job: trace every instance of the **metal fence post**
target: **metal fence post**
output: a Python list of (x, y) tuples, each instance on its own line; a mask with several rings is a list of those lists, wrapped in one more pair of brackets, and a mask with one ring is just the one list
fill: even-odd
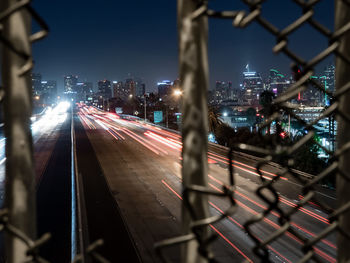
[[(335, 26), (337, 30), (350, 21), (350, 7), (341, 0), (337, 0), (335, 8)], [(337, 88), (340, 88), (350, 81), (350, 65), (337, 56), (336, 63), (336, 82)], [(341, 207), (347, 204), (350, 200), (350, 194), (349, 190), (350, 186), (350, 182), (346, 180), (341, 176), (337, 176), (337, 187), (338, 207)], [(338, 131), (337, 135), (338, 139), (338, 147), (339, 149), (347, 143), (350, 142), (350, 123), (341, 118), (338, 118)], [(350, 262), (350, 250), (349, 241), (345, 236), (338, 234), (337, 242), (338, 250), (338, 262)], [(340, 46), (338, 50), (341, 54), (349, 59), (350, 57), (350, 35), (346, 34), (340, 38)], [(339, 170), (349, 175), (350, 167), (350, 151), (347, 151), (341, 155), (339, 162)], [(339, 216), (339, 226), (348, 236), (350, 232), (350, 211), (347, 211)], [(345, 114), (350, 115), (350, 93), (348, 92), (341, 96), (339, 110)]]
[[(2, 73), (3, 85), (5, 93), (4, 104), (4, 111), (6, 146), (6, 183), (5, 206), (9, 211), (9, 223), (25, 234), (29, 239), (34, 239), (36, 234), (35, 219), (35, 179), (33, 165), (33, 153), (32, 138), (30, 124), (30, 119), (32, 111), (31, 97), (32, 97), (30, 73), (31, 58), (31, 45), (30, 41), (31, 27), (31, 16), (29, 12), (22, 7), (6, 17), (3, 22), (3, 35), (21, 55), (15, 52), (5, 45), (3, 46), (2, 63)], [(27, 262), (29, 256), (26, 255), (28, 247), (24, 242), (15, 235), (10, 234), (6, 234), (5, 238), (7, 262)], [(1, 0), (1, 10), (4, 11), (19, 4), (17, 0)]]
[[(196, 185), (207, 186), (207, 153), (208, 141), (207, 134), (208, 128), (207, 101), (208, 79), (208, 59), (207, 49), (208, 19), (206, 15), (201, 15), (195, 18), (195, 12), (205, 5), (205, 1), (199, 0), (178, 0), (179, 57), (180, 77), (184, 91), (183, 104), (183, 115), (182, 138), (183, 146), (182, 155), (183, 159), (182, 164), (182, 168), (183, 188), (185, 189), (191, 185)], [(183, 206), (182, 217), (182, 226), (183, 234), (187, 234), (191, 233), (191, 223), (195, 220), (197, 220), (209, 217), (208, 196), (190, 191), (188, 198), (188, 202), (197, 218), (195, 219), (191, 217), (188, 207)], [(198, 241), (194, 240), (185, 244), (182, 251), (182, 258), (181, 262), (208, 262), (198, 252)], [(209, 228), (207, 226), (200, 231), (203, 239), (208, 235)]]

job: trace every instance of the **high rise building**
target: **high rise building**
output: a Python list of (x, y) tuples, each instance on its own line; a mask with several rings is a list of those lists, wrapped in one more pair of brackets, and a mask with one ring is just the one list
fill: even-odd
[(242, 85), (243, 93), (243, 101), (251, 105), (255, 105), (259, 103), (259, 95), (263, 92), (264, 88), (263, 80), (262, 79), (259, 73), (251, 71), (249, 71), (249, 65), (246, 66), (247, 71), (243, 72), (243, 81)]
[(78, 76), (70, 75), (68, 75), (64, 77), (64, 92), (67, 93), (77, 93), (77, 90)]
[(123, 82), (121, 81), (113, 81), (113, 96), (114, 98), (118, 98), (124, 100), (126, 99), (128, 95)]
[(87, 97), (93, 93), (93, 86), (92, 82), (77, 82), (76, 88), (77, 96), (76, 98), (79, 100), (84, 101), (88, 98)]
[(275, 69), (270, 69), (269, 75), (267, 83), (267, 88), (271, 91), (277, 96), (281, 95), (286, 89), (290, 86), (291, 82), (286, 76)]
[[(325, 91), (328, 91), (332, 93), (335, 91), (335, 69), (334, 65), (330, 65), (325, 68), (325, 69), (322, 76), (319, 77), (320, 82), (322, 86), (323, 88), (324, 86)], [(330, 104), (329, 97), (325, 94), (323, 94), (322, 103), (323, 104), (328, 106)]]
[(42, 75), (37, 73), (33, 73), (31, 74), (32, 84), (32, 90), (33, 94), (37, 95), (41, 95), (42, 91), (42, 83), (41, 85), (42, 79)]
[(161, 82), (157, 82), (158, 92), (159, 97), (163, 99), (165, 96), (169, 96), (171, 93), (173, 83), (172, 82), (168, 80), (165, 80)]
[(41, 96), (43, 103), (48, 104), (52, 104), (56, 102), (57, 94), (57, 82), (53, 80), (43, 80), (42, 82), (41, 80), (42, 89)]
[(93, 86), (92, 82), (77, 82), (77, 90), (76, 88), (77, 93), (83, 94), (85, 95), (89, 94), (93, 92)]
[(127, 92), (128, 96), (131, 95), (135, 97), (136, 95), (136, 82), (131, 78), (127, 79), (126, 78), (125, 85), (125, 89)]
[(142, 81), (141, 79), (136, 79), (135, 82), (135, 92), (137, 97), (143, 97), (145, 93), (145, 85)]
[(108, 99), (112, 97), (111, 82), (108, 80), (104, 80), (102, 81), (98, 81), (98, 92), (101, 97), (102, 95), (104, 99)]
[(215, 102), (218, 104), (225, 100), (229, 100), (232, 99), (232, 82), (230, 81), (226, 82), (220, 81), (216, 81), (215, 90), (214, 92), (215, 96)]
[[(316, 86), (311, 84), (300, 96), (301, 98), (300, 100), (304, 105), (311, 106), (315, 107), (320, 106), (323, 100), (323, 95), (321, 91)], [(315, 82), (316, 83), (319, 85), (323, 85), (321, 83), (321, 79), (317, 76), (311, 76), (309, 79), (313, 81), (311, 83)]]
[(50, 96), (52, 96), (56, 97), (57, 95), (57, 82), (53, 80), (45, 80), (41, 81), (42, 88), (42, 92), (45, 93), (50, 94)]

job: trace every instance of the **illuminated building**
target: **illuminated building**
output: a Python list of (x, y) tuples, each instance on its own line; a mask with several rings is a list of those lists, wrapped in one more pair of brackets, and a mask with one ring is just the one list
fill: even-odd
[(42, 88), (42, 92), (45, 93), (50, 94), (50, 96), (57, 96), (57, 82), (53, 80), (46, 80), (48, 81), (42, 80), (44, 81), (41, 81)]
[(42, 85), (41, 83), (42, 79), (42, 75), (37, 73), (33, 73), (31, 74), (32, 86), (32, 90), (33, 94), (37, 95), (41, 95), (42, 91)]
[(291, 84), (291, 80), (290, 80), (277, 70), (275, 69), (270, 69), (268, 81), (267, 85), (269, 90), (271, 91), (277, 96), (281, 95), (290, 85)]
[(100, 80), (102, 81), (98, 81), (98, 94), (104, 98), (104, 99), (108, 99), (112, 97), (111, 82), (108, 80)]
[(263, 80), (262, 79), (259, 73), (251, 71), (249, 71), (249, 65), (246, 66), (247, 71), (243, 72), (243, 81), (242, 85), (243, 97), (243, 101), (249, 104), (250, 105), (257, 105), (259, 102), (259, 95), (263, 92), (264, 88)]
[(41, 96), (41, 101), (45, 104), (52, 104), (56, 102), (57, 94), (57, 82), (53, 80), (42, 80), (41, 83), (42, 90), (41, 91), (40, 98)]
[(136, 97), (143, 97), (145, 93), (145, 85), (142, 81), (141, 79), (136, 79), (135, 82), (135, 93)]
[(157, 84), (158, 90), (158, 94), (160, 98), (164, 98), (166, 96), (170, 95), (171, 93), (173, 83), (172, 82), (168, 80), (163, 80), (165, 81), (159, 82)]
[(125, 100), (127, 98), (128, 94), (128, 92), (125, 87), (123, 82), (121, 81), (113, 81), (113, 97), (115, 98), (119, 98), (123, 100)]
[(68, 75), (64, 77), (64, 92), (67, 93), (76, 93), (77, 91), (78, 76), (70, 75)]
[[(310, 84), (312, 85), (308, 86), (307, 90), (302, 93), (301, 98), (301, 102), (305, 105), (315, 107), (323, 105), (322, 103), (323, 99), (323, 95), (321, 91), (314, 85)], [(311, 76), (310, 79), (320, 85), (322, 85), (320, 81), (320, 78), (316, 76)]]
[(76, 90), (77, 94), (77, 98), (82, 101), (86, 100), (87, 96), (88, 96), (93, 93), (93, 86), (92, 82), (77, 82), (77, 86)]
[(231, 81), (227, 82), (220, 81), (216, 81), (215, 89), (214, 93), (215, 99), (214, 97), (215, 101), (216, 104), (220, 104), (222, 101), (231, 99), (233, 95), (232, 92), (232, 83)]
[(135, 97), (136, 95), (136, 83), (133, 79), (129, 78), (130, 79), (126, 79), (125, 84), (125, 88), (127, 92), (128, 96), (131, 95)]
[[(332, 93), (335, 91), (335, 69), (334, 65), (330, 65), (325, 68), (323, 75), (319, 77), (319, 81), (326, 91), (328, 91)], [(328, 96), (324, 94), (323, 95), (322, 103), (325, 105), (329, 106), (330, 102)]]

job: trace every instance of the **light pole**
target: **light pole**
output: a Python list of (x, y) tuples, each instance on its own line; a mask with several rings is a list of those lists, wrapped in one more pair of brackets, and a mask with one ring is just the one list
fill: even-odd
[[(174, 98), (175, 96), (175, 101), (176, 107), (180, 107), (179, 106), (177, 102), (177, 100), (181, 97), (183, 93), (182, 90), (178, 89), (174, 89), (173, 94)], [(167, 122), (167, 126), (168, 128), (168, 124)], [(167, 117), (168, 119), (168, 114)]]
[(146, 123), (147, 117), (147, 110), (146, 112), (147, 105), (146, 94), (144, 94), (144, 120)]
[(166, 105), (166, 126), (168, 129), (168, 117), (169, 119), (168, 114), (168, 107), (170, 106)]

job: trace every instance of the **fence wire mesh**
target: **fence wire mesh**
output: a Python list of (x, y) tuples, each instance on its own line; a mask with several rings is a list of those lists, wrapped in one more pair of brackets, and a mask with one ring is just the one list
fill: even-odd
[[(294, 73), (295, 83), (287, 90), (270, 104), (266, 110), (269, 114), (267, 119), (259, 128), (262, 138), (265, 130), (273, 123), (277, 123), (287, 115), (296, 120), (308, 131), (301, 139), (292, 145), (284, 145), (277, 137), (269, 149), (243, 144), (239, 144), (229, 152), (229, 172), (230, 184), (222, 186), (221, 192), (213, 191), (204, 185), (189, 185), (183, 191), (183, 203), (192, 218), (191, 233), (158, 243), (156, 249), (163, 260), (167, 262), (165, 247), (187, 243), (192, 240), (198, 240), (198, 253), (210, 262), (217, 262), (215, 255), (210, 249), (210, 244), (216, 240), (216, 234), (210, 234), (205, 239), (201, 233), (203, 229), (235, 214), (237, 207), (235, 199), (235, 186), (234, 173), (232, 165), (234, 150), (251, 152), (265, 157), (256, 164), (256, 170), (260, 176), (261, 184), (255, 191), (256, 195), (267, 204), (263, 211), (244, 223), (244, 229), (254, 243), (253, 253), (264, 262), (271, 262), (269, 245), (288, 233), (294, 236), (302, 243), (301, 250), (303, 255), (298, 262), (314, 261), (322, 263), (323, 259), (319, 256), (317, 245), (332, 233), (336, 232), (338, 236), (338, 259), (341, 263), (349, 260), (347, 243), (350, 237), (347, 216), (350, 206), (349, 196), (346, 188), (349, 184), (350, 177), (346, 168), (346, 160), (350, 146), (350, 141), (346, 131), (350, 123), (350, 113), (346, 104), (349, 98), (350, 82), (346, 74), (350, 64), (349, 52), (346, 48), (350, 26), (349, 16), (350, 0), (338, 0), (336, 12), (336, 30), (332, 31), (324, 26), (314, 18), (315, 7), (321, 0), (293, 0), (300, 8), (302, 15), (284, 29), (280, 29), (262, 16), (265, 0), (242, 0), (248, 7), (250, 11), (216, 11), (208, 8), (208, 1), (196, 1), (198, 8), (187, 18), (195, 20), (203, 16), (211, 18), (232, 20), (233, 26), (242, 28), (247, 27), (250, 23), (255, 22), (276, 38), (276, 45), (271, 49), (275, 53), (283, 53), (293, 62), (291, 69)], [(30, 5), (30, 0), (16, 1), (0, 13), (0, 42), (18, 56), (26, 61), (18, 73), (19, 78), (29, 72), (33, 66), (33, 62), (31, 54), (23, 50), (4, 35), (3, 30), (3, 22), (18, 12), (26, 10), (42, 29), (28, 37), (31, 43), (42, 38), (47, 34), (48, 28), (46, 24)], [(329, 155), (332, 162), (324, 171), (310, 179), (303, 177), (293, 169), (294, 155), (301, 146), (310, 140)], [(307, 23), (329, 41), (328, 47), (310, 60), (305, 60), (290, 48), (288, 40), (291, 34)], [(311, 238), (301, 234), (291, 224), (291, 217), (311, 201), (329, 213), (328, 224), (321, 232)], [(295, 105), (291, 102), (300, 92), (304, 92), (312, 87), (318, 89), (321, 93), (331, 98), (331, 103), (315, 121), (307, 122), (295, 113)], [(204, 196), (216, 196), (229, 199), (230, 207), (221, 215), (200, 219), (189, 199), (189, 195), (194, 192)], [(5, 208), (0, 215), (0, 224), (3, 230), (23, 241), (27, 248), (26, 254), (30, 256), (30, 262), (47, 262), (39, 256), (38, 248), (50, 238), (48, 234), (35, 241), (30, 238), (19, 229), (8, 223), (7, 216), (8, 212)], [(295, 206), (287, 210), (280, 207), (280, 197), (275, 185), (286, 175), (292, 176), (304, 186), (300, 192), (304, 197)], [(314, 69), (322, 60), (333, 55), (337, 58), (337, 89), (333, 94), (310, 77), (314, 74)], [(337, 150), (333, 151), (323, 146), (314, 138), (315, 132), (314, 126), (319, 120), (336, 116), (338, 124)], [(323, 179), (337, 175), (339, 206), (335, 209), (325, 204), (316, 197), (315, 188)], [(278, 214), (278, 228), (263, 239), (258, 238), (254, 231), (254, 225), (258, 224), (273, 212)], [(278, 163), (283, 167), (272, 180), (266, 180), (262, 171), (263, 167), (272, 161)], [(102, 243), (98, 241), (87, 248), (86, 253), (90, 255), (98, 262), (108, 262), (94, 251)], [(73, 262), (81, 262), (79, 254)]]
[[(6, 84), (14, 85), (20, 83), (16, 80), (23, 80), (22, 85), (16, 88), (22, 89), (20, 93), (24, 95), (29, 90), (30, 98), (32, 93), (29, 79), (30, 73), (34, 65), (31, 50), (31, 44), (45, 37), (48, 33), (49, 29), (46, 23), (36, 11), (31, 7), (31, 0), (12, 1), (8, 0), (0, 2), (0, 43), (4, 50), (2, 67), (3, 71), (3, 79), (10, 79), (12, 76), (5, 69), (9, 68), (17, 70), (13, 82), (3, 80), (0, 90), (0, 103), (6, 95), (8, 99), (13, 95), (6, 94), (5, 90), (9, 91), (13, 86), (6, 87)], [(7, 262), (31, 262), (44, 263), (49, 262), (40, 256), (39, 248), (47, 242), (49, 242), (51, 236), (48, 232), (38, 239), (34, 239), (35, 235), (35, 220), (30, 220), (34, 217), (35, 211), (34, 206), (31, 202), (28, 206), (28, 213), (23, 218), (18, 214), (10, 218), (11, 211), (18, 208), (14, 206), (10, 207), (6, 207), (0, 210), (0, 231), (2, 231), (7, 235), (16, 238), (16, 242), (9, 248), (7, 247), (6, 252), (17, 256), (6, 255)], [(107, 263), (110, 262), (97, 252), (96, 249), (103, 245), (103, 240), (99, 239), (78, 253), (73, 260), (73, 262), (86, 262), (85, 258), (91, 262)], [(23, 106), (21, 119), (29, 119), (31, 112), (31, 107)], [(32, 22), (38, 25), (40, 29), (36, 32), (31, 34), (29, 29)], [(13, 125), (14, 118), (5, 118), (5, 128)], [(31, 159), (31, 153), (24, 151), (15, 153), (23, 155), (22, 157)], [(25, 121), (29, 127), (21, 127), (23, 132), (30, 131), (29, 126), (29, 121)], [(18, 174), (7, 174), (7, 181), (10, 177), (17, 178)], [(8, 107), (4, 108), (5, 115), (12, 110)], [(9, 27), (10, 20), (14, 25), (16, 22), (17, 28)], [(15, 158), (8, 152), (7, 152), (7, 159)], [(14, 189), (14, 194), (19, 196), (19, 189)], [(7, 190), (12, 187), (8, 182), (6, 186)], [(32, 170), (33, 166), (29, 166), (27, 170)], [(22, 30), (22, 25), (29, 30)], [(32, 145), (31, 138), (28, 144)], [(22, 166), (18, 163), (15, 163), (16, 166)], [(25, 191), (31, 192), (28, 187)], [(8, 195), (7, 200), (13, 197)], [(10, 107), (17, 107), (10, 104)], [(12, 224), (13, 220), (17, 225)], [(29, 177), (28, 172), (25, 177)], [(15, 58), (11, 57), (14, 53)], [(24, 202), (24, 200), (19, 201)]]
[[(183, 190), (183, 204), (192, 217), (192, 233), (163, 241), (156, 244), (156, 250), (164, 262), (171, 262), (166, 256), (166, 248), (182, 244), (194, 239), (199, 243), (198, 252), (209, 262), (218, 262), (210, 248), (210, 244), (215, 240), (215, 233), (204, 239), (197, 234), (199, 229), (216, 223), (234, 214), (238, 208), (234, 196), (235, 187), (232, 164), (232, 150), (248, 152), (254, 155), (263, 156), (256, 164), (256, 169), (260, 179), (260, 184), (254, 192), (266, 205), (261, 212), (256, 214), (243, 224), (244, 230), (254, 243), (253, 252), (262, 262), (271, 262), (270, 244), (278, 241), (285, 235), (291, 236), (299, 242), (301, 255), (298, 260), (302, 262), (315, 261), (313, 262), (335, 261), (327, 256), (317, 247), (329, 236), (336, 233), (338, 241), (336, 249), (339, 262), (349, 262), (349, 219), (350, 197), (348, 193), (349, 181), (348, 165), (350, 142), (348, 127), (350, 123), (349, 97), (350, 83), (349, 73), (350, 59), (349, 55), (350, 1), (346, 0), (336, 0), (335, 31), (327, 28), (315, 19), (315, 7), (322, 1), (318, 0), (290, 0), (300, 7), (301, 16), (296, 18), (292, 23), (282, 29), (267, 20), (262, 14), (266, 0), (242, 0), (249, 10), (217, 11), (209, 8), (209, 1), (192, 0), (196, 4), (197, 9), (178, 23), (185, 23), (186, 19), (196, 20), (204, 16), (211, 18), (231, 20), (234, 27), (244, 28), (255, 22), (272, 35), (276, 39), (276, 43), (272, 48), (273, 53), (286, 55), (291, 61), (291, 71), (294, 77), (294, 83), (285, 91), (262, 109), (266, 114), (265, 121), (259, 125), (259, 133), (266, 146), (262, 148), (245, 144), (236, 144), (230, 152), (229, 163), (230, 185), (223, 186), (221, 194), (204, 186), (194, 185), (185, 186)], [(292, 33), (298, 30), (306, 24), (310, 25), (313, 29), (321, 34), (328, 42), (328, 47), (308, 61), (299, 55), (289, 46), (289, 39)], [(305, 143), (312, 143), (324, 151), (329, 157), (328, 167), (318, 174), (309, 178), (303, 176), (294, 169), (295, 155)], [(303, 234), (293, 225), (292, 218), (306, 205), (311, 202), (328, 213), (327, 226), (320, 232), (310, 236)], [(231, 207), (220, 216), (213, 216), (199, 220), (194, 207), (189, 203), (188, 192), (195, 192), (202, 195), (221, 196), (230, 199)], [(297, 114), (296, 110), (299, 106), (295, 102), (299, 94), (312, 88), (318, 90), (322, 95), (329, 97), (330, 103), (316, 119), (308, 121)], [(276, 135), (283, 131), (279, 123), (286, 115), (297, 121), (306, 131), (300, 139), (290, 144), (284, 144), (278, 135), (272, 142), (264, 140), (264, 135), (271, 125), (276, 123)], [(300, 194), (304, 197), (289, 209), (281, 208), (281, 197), (275, 185), (286, 176), (290, 176), (302, 185)], [(336, 58), (336, 89), (333, 93), (313, 79), (315, 68), (322, 61), (332, 56)], [(326, 119), (331, 121), (330, 129), (335, 129), (334, 124), (335, 117), (338, 125), (336, 147), (331, 148), (323, 146), (315, 137), (316, 131), (314, 127), (321, 120)], [(317, 197), (316, 189), (325, 179), (332, 180), (332, 176), (337, 178), (337, 208), (331, 207)], [(263, 222), (273, 212), (278, 218), (278, 226), (261, 240), (253, 228)], [(271, 181), (265, 178), (262, 169), (272, 162), (278, 163), (281, 167), (275, 177)], [(280, 10), (282, 14), (288, 10)]]

